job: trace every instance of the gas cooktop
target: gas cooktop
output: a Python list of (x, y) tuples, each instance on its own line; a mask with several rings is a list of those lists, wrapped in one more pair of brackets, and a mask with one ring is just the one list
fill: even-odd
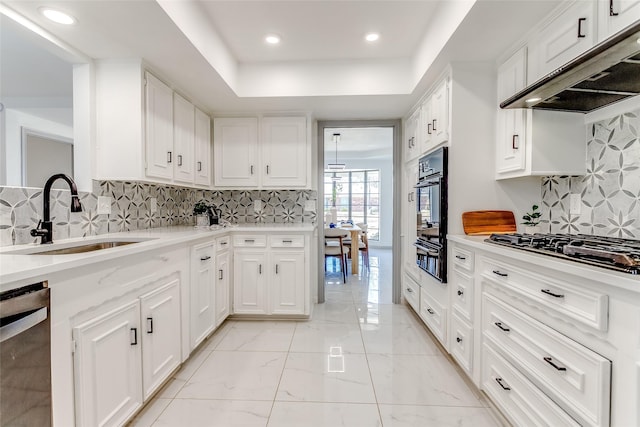
[(508, 234), (493, 234), (485, 241), (491, 243), (557, 257), (619, 271), (635, 275), (640, 273), (640, 241), (635, 240), (611, 237), (579, 234), (528, 234), (510, 233)]

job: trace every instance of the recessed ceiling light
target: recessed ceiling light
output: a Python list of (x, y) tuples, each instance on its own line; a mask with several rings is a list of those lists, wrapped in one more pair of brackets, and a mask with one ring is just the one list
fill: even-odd
[(75, 23), (76, 19), (72, 16), (58, 10), (43, 7), (39, 9), (40, 13), (48, 19), (54, 22), (65, 25), (71, 25)]
[(266, 36), (265, 37), (265, 42), (272, 45), (279, 44), (281, 40), (280, 36), (279, 36), (275, 34), (270, 34)]
[(365, 40), (369, 42), (374, 42), (378, 40), (379, 40), (380, 36), (378, 33), (369, 33), (365, 35)]
[(527, 103), (534, 103), (539, 101), (542, 99), (539, 97), (535, 97), (527, 99), (524, 101)]

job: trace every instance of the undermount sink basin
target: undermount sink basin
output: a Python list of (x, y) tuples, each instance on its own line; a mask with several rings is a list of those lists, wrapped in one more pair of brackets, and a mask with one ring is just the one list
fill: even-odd
[(2, 253), (10, 254), (31, 255), (61, 255), (78, 254), (109, 249), (142, 242), (153, 239), (143, 239), (126, 239), (118, 240), (114, 239), (106, 240), (98, 240), (61, 243), (50, 245), (35, 246), (24, 249), (4, 251)]
[(117, 247), (131, 244), (138, 243), (138, 241), (109, 241), (105, 242), (95, 243), (90, 243), (77, 246), (55, 249), (39, 252), (33, 252), (30, 254), (37, 255), (54, 255), (75, 254), (89, 252)]

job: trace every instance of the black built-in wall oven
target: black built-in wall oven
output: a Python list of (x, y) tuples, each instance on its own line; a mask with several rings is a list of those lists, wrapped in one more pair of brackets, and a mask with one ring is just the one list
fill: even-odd
[(416, 262), (419, 267), (441, 282), (446, 284), (447, 276), (447, 247), (446, 243), (447, 225), (447, 188), (448, 154), (447, 147), (442, 147), (420, 158), (418, 164), (418, 174), (419, 180), (416, 186), (417, 231), (416, 250)]

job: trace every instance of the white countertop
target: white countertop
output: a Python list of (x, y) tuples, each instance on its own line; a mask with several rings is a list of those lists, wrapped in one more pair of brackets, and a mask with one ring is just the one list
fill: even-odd
[(625, 289), (636, 293), (640, 293), (640, 275), (636, 275), (607, 269), (603, 267), (599, 267), (541, 254), (485, 242), (488, 236), (447, 235), (449, 241), (466, 245), (474, 249), (481, 250), (496, 255), (534, 264), (544, 270), (556, 270), (592, 281), (600, 282), (607, 285)]
[(231, 233), (280, 232), (313, 232), (317, 226), (307, 223), (293, 223), (289, 224), (241, 224), (213, 230), (206, 228), (196, 228), (192, 226), (175, 226), (106, 234), (81, 238), (54, 240), (54, 245), (46, 248), (52, 250), (59, 247), (72, 246), (79, 242), (88, 243), (97, 243), (107, 241), (142, 240), (138, 243), (78, 254), (52, 255), (36, 255), (16, 254), (16, 252), (32, 249), (43, 249), (42, 245), (36, 243), (30, 244), (0, 247), (0, 292), (24, 285), (23, 281), (31, 279), (38, 280), (45, 280), (44, 275), (108, 260), (124, 256), (129, 256), (142, 252), (219, 236)]

